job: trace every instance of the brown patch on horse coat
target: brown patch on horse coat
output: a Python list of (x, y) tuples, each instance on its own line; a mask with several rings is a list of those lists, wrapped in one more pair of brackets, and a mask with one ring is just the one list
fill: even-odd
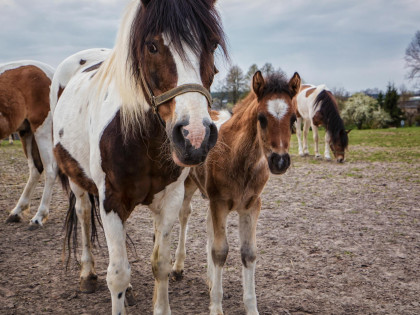
[(316, 90), (315, 86), (314, 88), (311, 88), (306, 91), (306, 97), (308, 97)]
[(104, 207), (106, 212), (115, 211), (124, 223), (136, 205), (140, 204), (147, 205), (151, 204), (155, 194), (163, 190), (167, 186), (177, 180), (181, 172), (182, 168), (176, 165), (170, 157), (170, 149), (164, 147), (167, 142), (166, 133), (153, 113), (149, 110), (147, 119), (151, 123), (148, 125), (149, 131), (146, 137), (139, 132), (124, 141), (123, 135), (121, 131), (121, 120), (119, 112), (105, 129), (100, 140), (100, 149), (102, 161), (102, 168), (106, 175), (105, 180), (105, 194)]
[(37, 67), (32, 65), (28, 65), (6, 71), (0, 75), (0, 139), (17, 130), (26, 118), (27, 119), (33, 133), (44, 122), (50, 109), (49, 102), (49, 94), (51, 81), (43, 71)]
[(220, 113), (218, 111), (212, 110), (210, 112), (210, 116), (213, 122), (214, 121), (218, 121), (219, 119)]
[(317, 111), (314, 116), (313, 115), (312, 121), (315, 126), (321, 126), (323, 123), (323, 119), (322, 115), (320, 111)]
[(60, 168), (63, 173), (69, 177), (70, 177), (73, 182), (85, 190), (94, 195), (98, 195), (97, 188), (93, 180), (88, 177), (80, 165), (59, 142), (53, 149), (55, 157)]
[[(153, 37), (153, 41), (156, 45), (159, 53), (155, 54), (146, 51), (144, 58), (145, 62), (144, 61), (143, 72), (147, 83), (155, 96), (157, 96), (176, 87), (178, 78), (177, 77), (177, 71), (175, 61), (169, 48), (169, 47), (164, 44), (163, 36), (160, 35)], [(172, 116), (175, 108), (175, 101), (173, 99), (159, 106), (158, 111), (163, 120), (166, 121)], [(143, 86), (145, 91), (148, 88)], [(147, 93), (144, 94), (147, 98)], [(142, 86), (143, 82), (141, 82)]]
[(31, 153), (34, 164), (40, 174), (43, 172), (44, 168), (43, 169), (43, 164), (41, 159), (39, 151), (35, 137), (32, 137)]

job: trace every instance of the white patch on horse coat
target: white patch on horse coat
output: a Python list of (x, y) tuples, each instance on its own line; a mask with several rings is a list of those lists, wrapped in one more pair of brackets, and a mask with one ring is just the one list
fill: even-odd
[[(176, 104), (174, 121), (179, 121), (189, 117), (189, 124), (183, 128), (189, 132), (186, 138), (190, 140), (192, 146), (196, 148), (200, 147), (205, 137), (205, 128), (203, 125), (203, 118), (208, 118), (209, 122), (211, 119), (208, 113), (208, 102), (205, 96), (197, 92), (191, 92), (179, 95), (174, 98)], [(164, 44), (168, 46), (170, 50), (176, 66), (178, 79), (177, 86), (185, 84), (196, 84), (203, 85), (199, 71), (200, 67), (200, 57), (196, 54), (186, 45), (184, 46), (186, 58), (188, 60), (184, 61), (165, 35), (163, 35)]]
[(279, 120), (280, 120), (284, 117), (288, 110), (288, 105), (284, 100), (280, 99), (273, 99), (275, 100), (270, 100), (267, 102), (268, 108), (268, 112), (272, 115)]
[(229, 113), (230, 112), (226, 110), (222, 110), (218, 112), (219, 114), (218, 119), (213, 121), (215, 124), (218, 130), (220, 131), (221, 126), (231, 118), (233, 116)]

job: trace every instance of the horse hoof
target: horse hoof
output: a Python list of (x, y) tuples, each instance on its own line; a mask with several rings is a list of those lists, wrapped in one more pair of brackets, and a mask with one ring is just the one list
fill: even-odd
[(98, 283), (97, 279), (98, 279), (97, 275), (93, 274), (90, 274), (88, 277), (80, 279), (80, 291), (84, 293), (93, 293), (96, 291)]
[(6, 219), (5, 223), (17, 223), (21, 222), (22, 217), (16, 214), (13, 214), (12, 216), (12, 214)]
[(128, 287), (125, 294), (125, 305), (127, 306), (131, 306), (136, 305), (136, 301), (134, 293), (132, 289), (132, 287)]
[(183, 278), (183, 270), (179, 271), (180, 272), (173, 270), (172, 273), (172, 279), (175, 281), (181, 281)]

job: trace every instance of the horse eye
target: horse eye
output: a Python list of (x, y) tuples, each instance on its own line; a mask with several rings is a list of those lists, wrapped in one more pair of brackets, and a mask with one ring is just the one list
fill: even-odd
[(149, 52), (152, 54), (156, 54), (158, 51), (158, 50), (156, 46), (157, 45), (151, 44), (149, 44), (148, 47)]
[(214, 43), (213, 46), (213, 52), (217, 49), (219, 44), (218, 43)]
[(267, 126), (268, 122), (266, 116), (263, 114), (259, 114), (258, 116), (258, 120), (260, 123), (262, 129), (265, 129)]

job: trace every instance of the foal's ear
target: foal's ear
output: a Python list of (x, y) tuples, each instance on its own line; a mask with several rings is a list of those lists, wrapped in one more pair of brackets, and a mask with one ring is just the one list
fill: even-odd
[(257, 96), (258, 97), (260, 97), (262, 94), (264, 88), (265, 82), (263, 77), (261, 71), (257, 71), (254, 75), (253, 77), (252, 86), (253, 90)]
[(146, 6), (153, 0), (141, 0), (142, 3), (144, 7), (148, 7)]
[(299, 92), (301, 84), (301, 79), (298, 73), (296, 71), (291, 79), (290, 79), (289, 83), (289, 87), (291, 94), (292, 98), (293, 97)]

